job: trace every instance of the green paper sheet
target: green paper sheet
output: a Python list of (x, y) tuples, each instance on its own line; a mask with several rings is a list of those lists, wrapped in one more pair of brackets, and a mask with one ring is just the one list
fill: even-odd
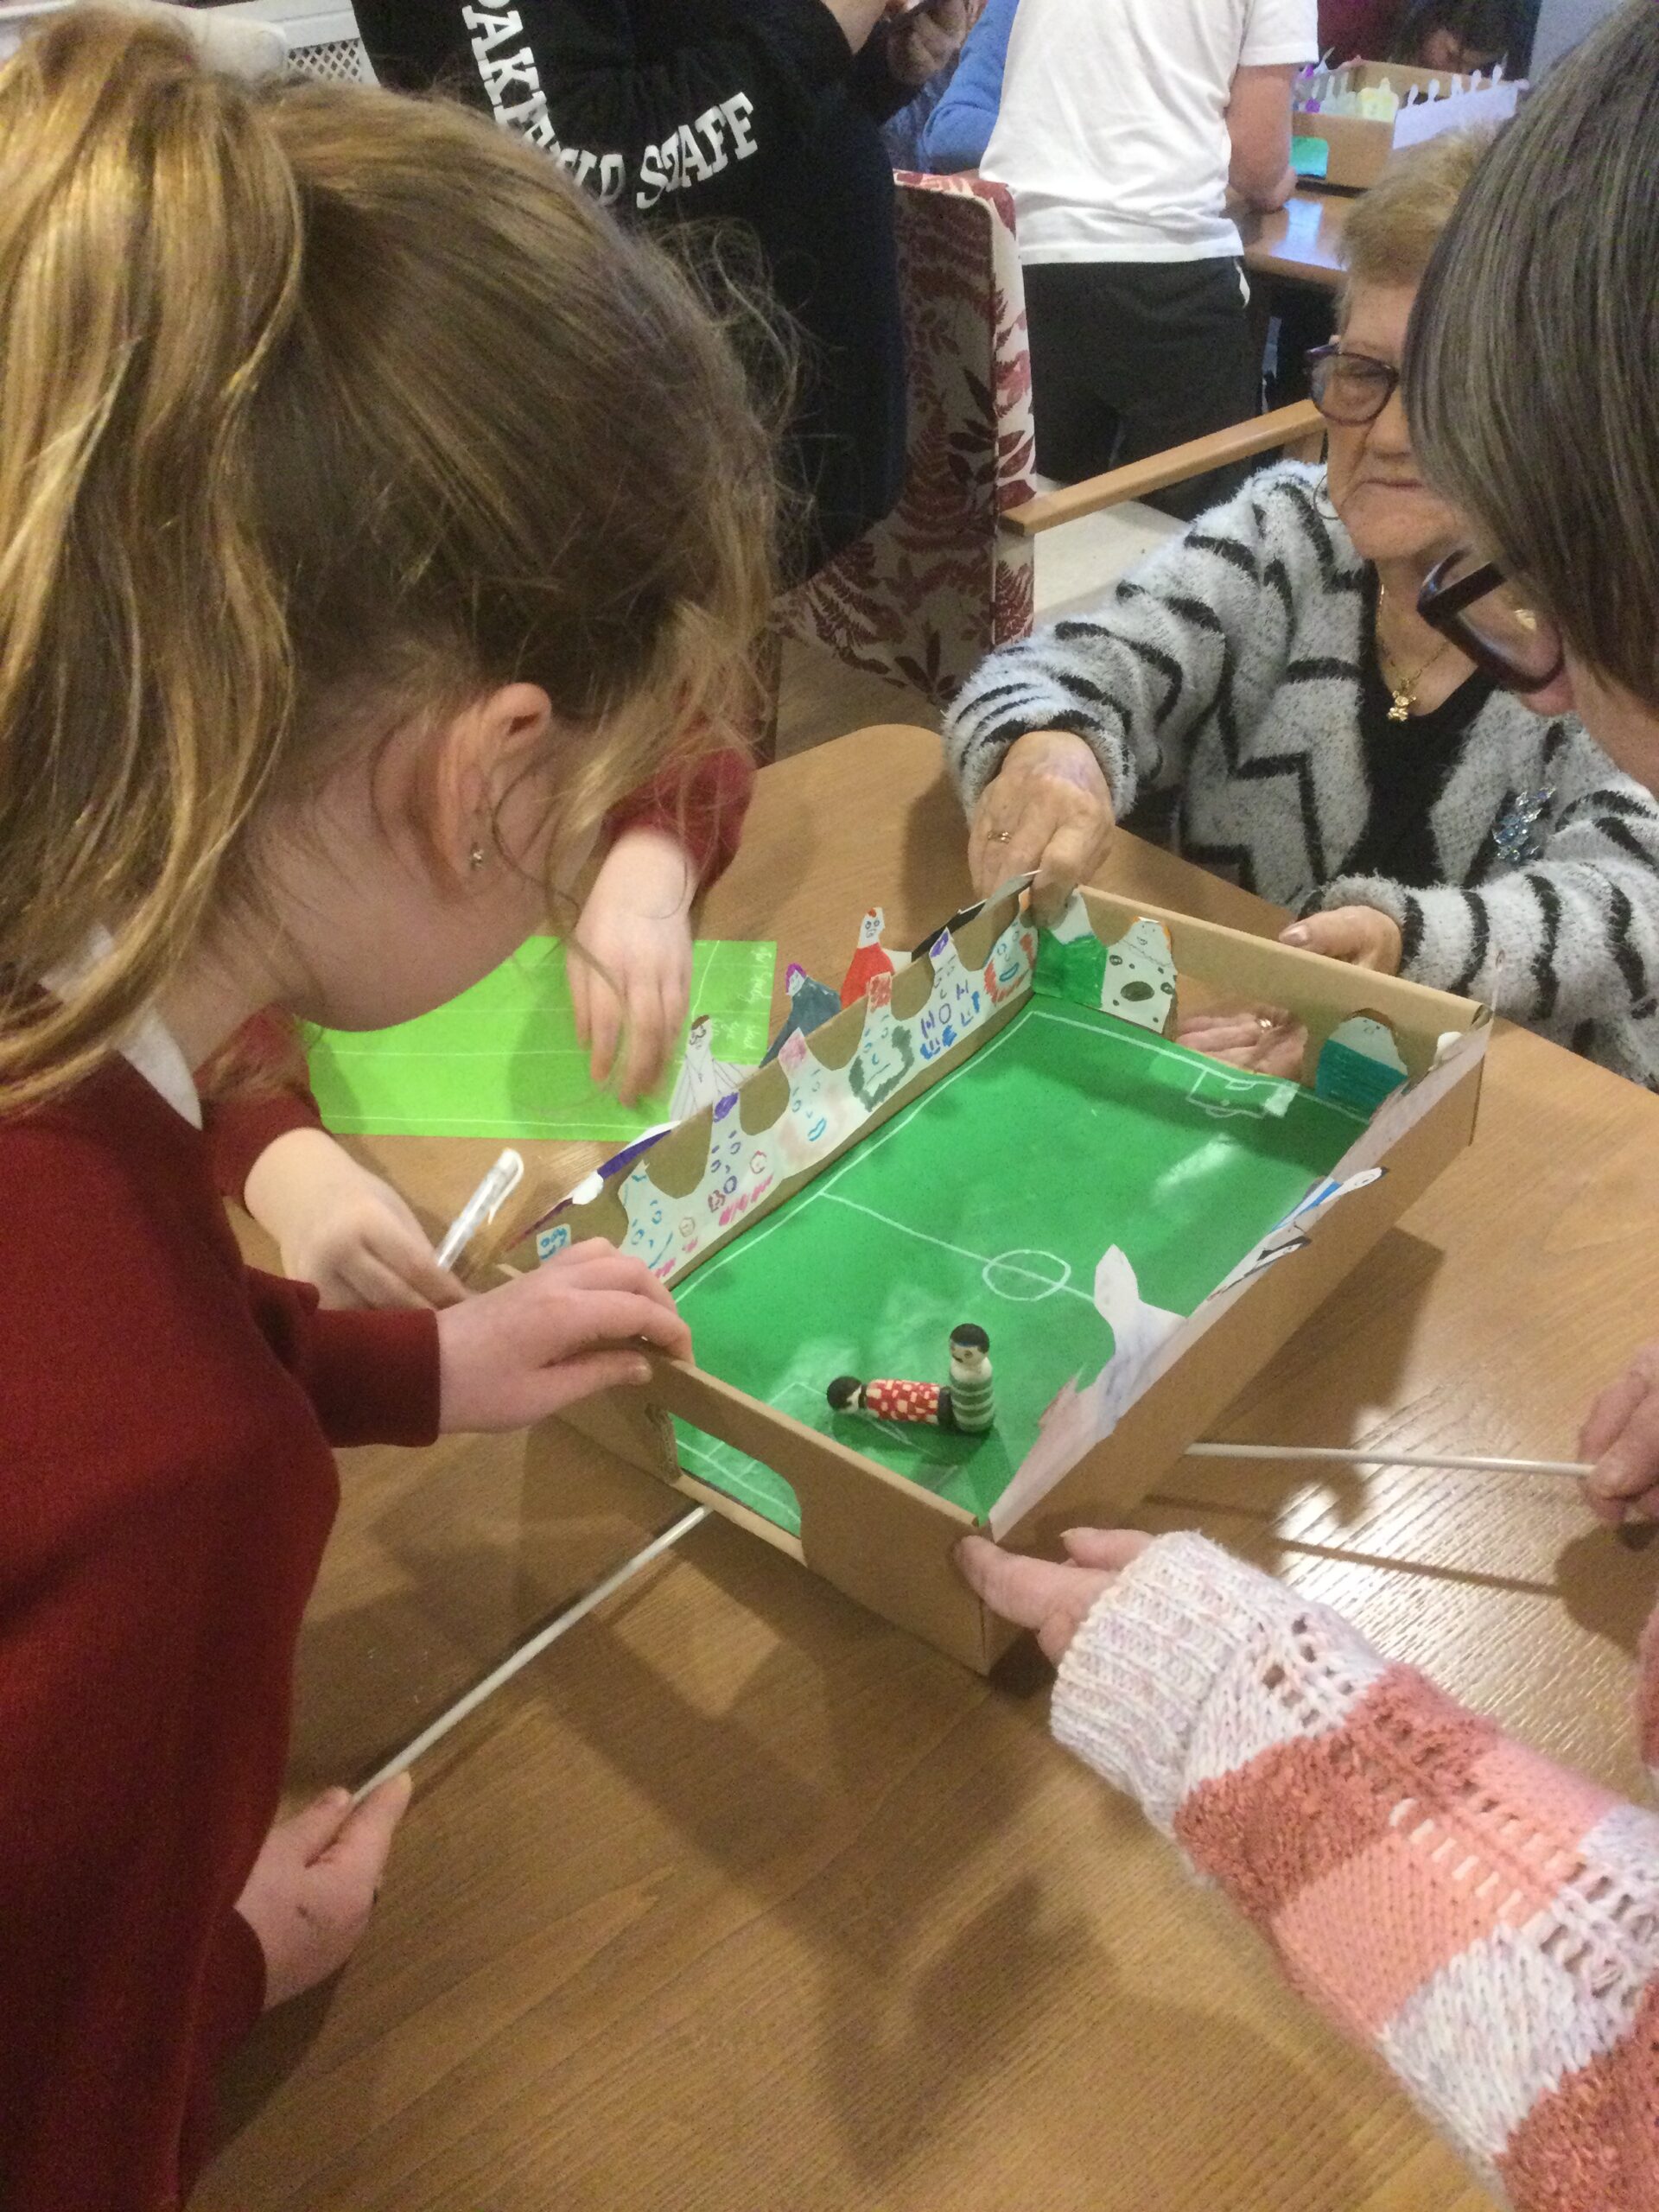
[[(326, 1126), (346, 1134), (454, 1135), (500, 1139), (626, 1141), (667, 1119), (683, 1049), (683, 1037), (658, 1088), (630, 1109), (589, 1081), (587, 1055), (577, 1043), (563, 948), (556, 938), (533, 938), (496, 970), (444, 1007), (410, 1022), (377, 1032), (319, 1032), (309, 1049), (313, 1086)], [(715, 1062), (758, 1065), (769, 1040), (776, 946), (767, 943), (704, 942), (696, 944), (689, 1022), (702, 1014), (712, 1017), (711, 1051)]]
[[(998, 1498), (1037, 1436), (1039, 1416), (1065, 1383), (1097, 1374), (1112, 1351), (1112, 1332), (1093, 1302), (1095, 1268), (1113, 1244), (1127, 1254), (1146, 1302), (1188, 1315), (1351, 1146), (1365, 1119), (1285, 1080), (1241, 1072), (1097, 1011), (1035, 998), (977, 1053), (688, 1279), (675, 1293), (704, 1370), (979, 1515)], [(950, 1329), (969, 1320), (988, 1329), (995, 1381), (997, 1427), (982, 1440), (830, 1412), (824, 1390), (836, 1375), (946, 1382)], [(756, 1460), (683, 1423), (676, 1424), (685, 1468), (796, 1534), (799, 1510), (786, 1483)]]

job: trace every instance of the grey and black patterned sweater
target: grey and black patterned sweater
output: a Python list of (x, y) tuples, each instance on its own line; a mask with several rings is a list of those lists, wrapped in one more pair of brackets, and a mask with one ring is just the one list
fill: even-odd
[[(1319, 471), (1288, 462), (1266, 471), (1151, 556), (1091, 618), (1065, 620), (987, 659), (961, 694), (945, 726), (945, 751), (969, 810), (1019, 735), (1043, 728), (1080, 734), (1100, 759), (1120, 821), (1161, 825), (1184, 855), (1297, 912), (1363, 902), (1390, 914), (1402, 931), (1402, 973), (1421, 982), (1476, 997), (1616, 1071), (1659, 1088), (1659, 804), (1613, 766), (1574, 719), (1546, 720), (1483, 683), (1466, 687), (1482, 703), (1452, 738), (1435, 781), (1408, 823), (1382, 823), (1364, 724), (1374, 728), (1376, 575), (1320, 498)], [(1419, 851), (1415, 883), (1371, 871), (1365, 855), (1393, 850), (1402, 837)], [(1411, 747), (1420, 724), (1388, 725), (1388, 744)]]

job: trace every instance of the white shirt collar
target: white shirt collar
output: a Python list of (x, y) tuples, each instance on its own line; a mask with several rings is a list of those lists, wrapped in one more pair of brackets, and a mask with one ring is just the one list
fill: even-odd
[[(153, 1008), (137, 1019), (118, 1046), (121, 1055), (182, 1118), (199, 1130), (203, 1125), (201, 1102), (190, 1069), (177, 1042)], [(42, 977), (43, 987), (60, 998), (67, 995), (112, 949), (113, 940), (107, 929), (99, 925), (90, 932), (79, 953)]]

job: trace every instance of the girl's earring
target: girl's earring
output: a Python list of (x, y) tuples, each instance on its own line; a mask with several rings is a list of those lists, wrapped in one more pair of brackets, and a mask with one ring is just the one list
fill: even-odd
[(474, 873), (479, 870), (485, 865), (486, 855), (480, 844), (475, 839), (471, 845), (468, 856), (469, 869)]

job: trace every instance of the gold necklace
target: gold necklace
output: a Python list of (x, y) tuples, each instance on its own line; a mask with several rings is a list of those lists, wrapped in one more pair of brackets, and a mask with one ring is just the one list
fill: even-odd
[[(1380, 672), (1392, 700), (1386, 716), (1390, 721), (1403, 722), (1409, 719), (1417, 700), (1416, 687), (1427, 673), (1452, 647), (1452, 639), (1442, 639), (1425, 661), (1408, 677), (1398, 682), (1389, 674), (1392, 657), (1382, 644), (1379, 627), (1375, 639)], [(1379, 584), (1379, 607), (1388, 598), (1387, 587)]]

